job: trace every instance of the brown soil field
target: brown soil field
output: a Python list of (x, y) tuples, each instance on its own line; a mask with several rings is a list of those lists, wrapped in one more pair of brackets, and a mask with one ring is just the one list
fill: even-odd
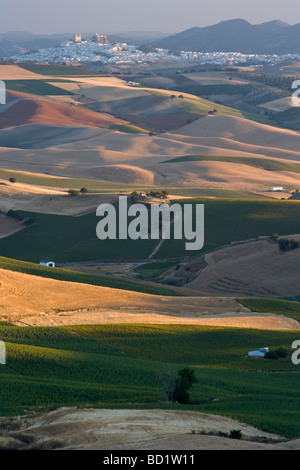
[[(11, 209), (16, 210), (22, 210), (32, 212), (51, 214), (75, 216), (80, 216), (95, 211), (99, 204), (116, 202), (118, 198), (118, 194), (111, 193), (105, 194), (96, 193), (94, 194), (88, 194), (74, 198), (70, 197), (65, 190), (44, 187), (22, 183), (6, 183), (1, 186), (0, 193), (1, 209), (7, 212)], [(0, 185), (3, 180), (0, 179)]]
[(180, 133), (186, 136), (195, 137), (217, 137), (233, 140), (252, 145), (259, 145), (266, 147), (284, 148), (297, 151), (299, 148), (300, 136), (298, 132), (290, 130), (278, 128), (248, 120), (243, 118), (239, 118), (230, 116), (208, 116), (198, 121), (196, 121), (181, 129)]
[[(185, 155), (226, 155), (241, 157), (268, 157), (293, 161), (300, 161), (300, 136), (297, 132), (264, 125), (244, 119), (226, 116), (205, 116), (178, 130), (152, 136), (139, 134), (131, 134), (105, 129), (110, 124), (128, 122), (81, 108), (45, 99), (26, 99), (24, 94), (11, 93), (11, 99), (16, 101), (0, 114), (0, 127), (6, 127), (0, 131), (0, 167), (10, 169), (63, 176), (94, 178), (123, 183), (153, 185), (164, 187), (186, 187), (218, 189), (236, 189), (261, 194), (273, 185), (282, 185), (289, 191), (298, 187), (299, 181), (298, 174), (287, 172), (272, 172), (240, 164), (219, 162), (187, 162), (175, 164), (160, 165), (165, 159)], [(132, 102), (132, 109), (127, 109), (127, 116), (144, 119), (154, 125), (172, 127), (179, 125), (184, 113), (180, 116), (166, 110), (169, 114), (149, 114), (149, 106), (144, 106), (145, 115), (141, 114), (143, 106), (141, 100), (146, 100), (153, 112), (157, 109), (158, 98), (141, 89), (129, 87), (123, 80), (109, 77), (80, 78), (73, 78), (74, 86), (83, 90), (92, 90), (94, 94), (89, 99), (96, 103), (108, 99), (120, 106), (125, 103)], [(169, 105), (168, 101), (159, 100)]]
[(23, 229), (24, 227), (21, 222), (11, 217), (9, 217), (3, 214), (0, 214), (0, 239), (11, 235)]
[[(234, 245), (205, 255), (205, 259), (207, 266), (202, 269), (195, 279), (185, 285), (193, 289), (208, 293), (213, 293), (219, 295), (229, 295), (241, 297), (246, 296), (269, 297), (283, 297), (299, 295), (299, 285), (298, 280), (300, 273), (300, 250), (298, 249), (287, 252), (280, 252), (278, 245), (265, 240), (251, 242)], [(300, 239), (300, 235), (294, 235), (289, 237)], [(199, 257), (199, 263), (203, 264), (203, 260)]]
[[(292, 97), (285, 97), (287, 98), (283, 98), (265, 103), (264, 104), (259, 106), (259, 107), (277, 112), (282, 112), (287, 110), (295, 106), (295, 105), (292, 101)], [(299, 101), (299, 105), (300, 107), (300, 103)]]
[(247, 328), (278, 329), (300, 329), (299, 323), (291, 319), (271, 314), (257, 314), (242, 306), (233, 299), (229, 297), (166, 297), (89, 285), (54, 280), (0, 269), (0, 294), (1, 298), (0, 313), (0, 320), (7, 321), (20, 326), (54, 326), (78, 324), (121, 323), (187, 324), (225, 326), (233, 326)]
[[(44, 413), (37, 413), (27, 417), (20, 416), (4, 418), (0, 418), (0, 425), (5, 430), (0, 432), (0, 449), (37, 450), (179, 450), (299, 450), (300, 446), (299, 439), (289, 441), (279, 436), (261, 431), (256, 428), (232, 419), (220, 416), (188, 411), (154, 410), (79, 409), (67, 407)], [(240, 430), (242, 434), (242, 440), (236, 440), (217, 436), (218, 432), (229, 433), (233, 430)], [(204, 435), (209, 433), (213, 435)]]
[(92, 111), (80, 108), (63, 103), (55, 103), (49, 100), (43, 99), (31, 99), (22, 99), (9, 108), (4, 112), (0, 114), (0, 129), (19, 126), (31, 123), (39, 123), (55, 125), (70, 126), (78, 126), (105, 127), (117, 124), (127, 124), (127, 122), (108, 115), (101, 115)]

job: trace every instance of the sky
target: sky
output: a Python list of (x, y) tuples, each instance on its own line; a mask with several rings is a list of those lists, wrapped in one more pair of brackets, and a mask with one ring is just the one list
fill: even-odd
[(300, 23), (300, 0), (165, 0), (9, 0), (1, 4), (0, 33), (11, 31), (24, 31), (49, 34), (71, 32), (96, 32), (100, 34), (115, 33), (129, 31), (157, 31), (169, 33), (176, 33), (195, 26), (208, 26), (224, 20), (239, 18), (245, 19), (251, 23), (256, 24), (277, 19), (292, 24)]

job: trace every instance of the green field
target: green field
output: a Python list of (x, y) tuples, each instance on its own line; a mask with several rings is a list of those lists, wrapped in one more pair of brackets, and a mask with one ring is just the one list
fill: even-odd
[(249, 299), (245, 298), (237, 299), (241, 304), (255, 312), (268, 313), (273, 313), (279, 315), (283, 315), (294, 319), (300, 322), (300, 302), (291, 301), (282, 299), (253, 298)]
[(175, 263), (171, 262), (153, 262), (155, 263), (150, 263), (144, 264), (135, 268), (134, 271), (141, 279), (154, 279), (161, 274), (175, 265)]
[(173, 163), (186, 162), (209, 161), (215, 161), (235, 163), (242, 164), (255, 167), (260, 168), (267, 170), (282, 171), (288, 171), (296, 173), (300, 173), (300, 163), (294, 163), (277, 160), (251, 157), (236, 157), (224, 156), (202, 155), (191, 155), (174, 158), (160, 163)]
[(270, 197), (244, 191), (213, 188), (166, 188), (170, 195), (174, 195), (192, 198), (204, 198), (209, 197), (233, 199), (270, 199)]
[(6, 80), (5, 82), (8, 90), (14, 91), (31, 94), (44, 96), (45, 95), (71, 95), (74, 93), (55, 86), (47, 82), (50, 80), (52, 83), (53, 81), (60, 82), (64, 82), (67, 80), (37, 79), (27, 79), (23, 80)]
[(204, 238), (205, 236), (204, 248), (199, 252), (189, 252), (185, 250), (185, 240), (166, 240), (163, 244), (161, 250), (156, 254), (155, 258), (170, 258), (174, 257), (201, 254), (227, 246), (232, 242), (245, 240), (262, 236), (269, 236), (276, 232), (280, 235), (284, 235), (300, 233), (300, 205), (298, 201), (279, 200), (235, 199), (204, 199), (175, 201), (182, 204), (191, 202), (194, 204), (204, 204), (205, 219), (204, 226)]
[(84, 273), (58, 268), (50, 268), (37, 264), (0, 257), (0, 269), (4, 269), (42, 277), (64, 281), (80, 283), (119, 289), (146, 293), (155, 295), (180, 296), (178, 292), (167, 288), (163, 286), (159, 287), (141, 284), (129, 280), (112, 277), (86, 274)]
[(150, 132), (140, 127), (130, 124), (119, 125), (115, 124), (117, 125), (112, 125), (108, 127), (112, 130), (115, 130), (120, 132), (136, 134), (139, 133), (147, 134)]
[[(290, 354), (292, 342), (300, 337), (298, 332), (281, 332), (208, 327), (156, 325), (90, 325), (64, 327), (26, 328), (2, 325), (0, 329), (0, 339), (6, 343), (7, 363), (0, 366), (0, 414), (4, 416), (22, 412), (28, 413), (38, 409), (60, 406), (90, 406), (101, 407), (182, 409), (219, 414), (234, 418), (268, 431), (292, 438), (300, 435), (299, 378), (294, 372), (298, 370), (289, 358), (275, 360), (246, 358), (248, 350), (264, 346), (286, 348)], [(156, 378), (158, 373), (163, 373), (168, 363), (178, 367), (187, 366), (194, 368), (198, 382), (193, 388), (190, 396), (192, 402), (188, 405), (168, 404)]]
[(61, 64), (48, 64), (36, 63), (25, 62), (17, 64), (22, 68), (38, 74), (52, 76), (69, 76), (67, 75), (74, 76), (83, 76), (81, 75), (87, 76), (91, 75), (92, 76), (106, 76), (105, 74), (99, 73), (93, 70), (91, 70), (82, 66), (69, 66)]
[[(50, 259), (58, 263), (64, 263), (78, 261), (113, 260), (146, 260), (156, 246), (159, 240), (130, 240), (110, 240), (100, 241), (96, 235), (96, 226), (100, 219), (93, 214), (77, 217), (43, 214), (30, 212), (18, 211), (21, 216), (32, 218), (34, 223), (25, 229), (6, 238), (0, 240), (0, 256), (27, 261), (38, 262), (44, 259)], [(232, 242), (263, 236), (269, 236), (275, 233), (282, 235), (300, 233), (300, 206), (299, 201), (276, 200), (204, 199), (186, 199), (180, 203), (204, 203), (205, 217), (205, 244), (202, 250), (195, 252), (185, 250), (185, 240), (165, 240), (155, 257), (159, 259), (164, 258), (176, 258), (199, 255), (228, 245)]]

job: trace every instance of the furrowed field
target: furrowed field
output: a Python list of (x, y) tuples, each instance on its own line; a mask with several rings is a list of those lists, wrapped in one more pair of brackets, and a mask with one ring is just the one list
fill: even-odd
[[(74, 406), (182, 409), (213, 413), (229, 416), (271, 432), (287, 437), (295, 437), (300, 435), (300, 421), (297, 365), (293, 365), (290, 358), (292, 341), (299, 339), (299, 332), (281, 332), (209, 327), (138, 325), (105, 325), (35, 328), (24, 328), (2, 324), (0, 328), (0, 339), (6, 342), (7, 364), (0, 366), (0, 389), (1, 415), (10, 415), (24, 411), (28, 413), (41, 407)], [(193, 368), (199, 381), (193, 388), (189, 405), (168, 404), (157, 379), (157, 374), (162, 374), (169, 363), (179, 367), (188, 366)], [(281, 347), (288, 349), (288, 357), (276, 360), (246, 358), (248, 350), (267, 345), (271, 348)]]

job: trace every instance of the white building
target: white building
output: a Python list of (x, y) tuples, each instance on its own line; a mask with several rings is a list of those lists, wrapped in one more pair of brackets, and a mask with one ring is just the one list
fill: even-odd
[(257, 357), (264, 357), (267, 352), (269, 352), (269, 348), (267, 347), (265, 348), (261, 348), (256, 350), (250, 351), (248, 352), (248, 356)]
[(51, 267), (55, 267), (55, 263), (53, 261), (49, 261), (45, 260), (43, 262), (42, 260), (39, 264), (44, 266)]
[(273, 191), (283, 191), (283, 187), (281, 186), (274, 186), (270, 189)]

